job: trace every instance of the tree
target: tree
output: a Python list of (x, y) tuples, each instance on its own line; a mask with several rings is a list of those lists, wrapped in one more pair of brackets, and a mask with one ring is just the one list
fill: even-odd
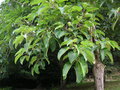
[[(13, 38), (13, 44), (14, 44), (17, 51), (15, 55), (15, 62), (16, 64), (18, 60), (23, 65), (25, 61), (29, 62), (29, 66), (31, 69), (32, 74), (36, 73), (39, 74), (39, 69), (45, 69), (45, 65), (46, 63), (50, 63), (49, 61), (48, 54), (49, 56), (49, 51), (54, 51), (59, 48), (58, 56), (58, 60), (62, 61), (63, 65), (64, 63), (63, 70), (63, 78), (66, 79), (68, 71), (69, 71), (72, 66), (75, 70), (76, 74), (76, 82), (80, 82), (85, 76), (88, 71), (88, 63), (94, 65), (94, 73), (96, 86), (96, 90), (104, 90), (104, 70), (105, 66), (102, 63), (106, 56), (110, 57), (111, 63), (113, 63), (113, 58), (111, 52), (110, 53), (111, 48), (115, 48), (120, 49), (117, 43), (116, 42), (105, 37), (105, 33), (103, 31), (100, 26), (100, 20), (104, 18), (103, 17), (100, 13), (100, 6), (98, 5), (94, 5), (95, 1), (92, 3), (89, 1), (84, 2), (76, 0), (31, 0), (33, 1), (25, 0), (20, 0), (18, 1), (10, 0), (10, 2), (18, 3), (24, 7), (22, 7), (23, 12), (27, 11), (23, 9), (23, 8), (28, 7), (29, 7), (31, 11), (29, 11), (24, 15), (20, 17), (19, 15), (15, 20), (16, 21), (9, 22), (10, 24), (14, 23), (15, 27), (9, 34), (13, 34), (14, 35), (15, 39)], [(8, 41), (13, 37), (13, 36), (9, 36)], [(20, 7), (19, 5), (16, 7)]]

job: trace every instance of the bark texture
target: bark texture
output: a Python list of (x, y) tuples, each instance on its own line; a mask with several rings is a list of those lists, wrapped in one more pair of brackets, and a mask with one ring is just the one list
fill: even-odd
[(97, 60), (95, 64), (93, 69), (94, 71), (94, 76), (95, 86), (95, 90), (104, 90), (104, 71), (105, 67), (101, 62)]

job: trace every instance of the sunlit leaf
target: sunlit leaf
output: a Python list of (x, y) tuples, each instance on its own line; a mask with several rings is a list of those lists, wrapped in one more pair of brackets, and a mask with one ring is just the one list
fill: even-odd
[(65, 55), (65, 52), (70, 48), (68, 47), (66, 48), (61, 48), (58, 53), (58, 57), (57, 55), (58, 59), (59, 61), (61, 57), (64, 53)]

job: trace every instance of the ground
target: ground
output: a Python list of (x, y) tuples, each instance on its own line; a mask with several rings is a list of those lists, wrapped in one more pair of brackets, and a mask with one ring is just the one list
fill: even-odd
[[(88, 83), (78, 84), (74, 84), (68, 85), (66, 89), (63, 90), (94, 90), (94, 83), (92, 82), (86, 82)], [(105, 90), (120, 90), (120, 81), (108, 81), (110, 82), (106, 82), (105, 85)]]
[[(86, 82), (88, 83), (85, 82), (81, 84), (72, 83), (74, 84), (67, 85), (67, 87), (61, 90), (94, 90), (94, 83), (92, 82)], [(120, 81), (107, 81), (105, 84), (105, 90), (120, 90)], [(0, 90), (13, 90), (10, 88), (1, 88)], [(26, 90), (39, 90), (37, 89), (23, 89)], [(57, 88), (53, 88), (55, 89), (51, 89), (54, 90), (60, 90)], [(41, 90), (43, 89), (38, 89)], [(45, 90), (45, 89), (44, 88), (44, 90)]]

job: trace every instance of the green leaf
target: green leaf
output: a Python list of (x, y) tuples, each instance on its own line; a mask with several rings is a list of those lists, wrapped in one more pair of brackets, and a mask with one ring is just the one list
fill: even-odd
[(9, 3), (10, 0), (6, 0), (6, 3)]
[(23, 54), (22, 53), (18, 54), (15, 58), (15, 62), (14, 60), (15, 64), (16, 64), (18, 60)]
[(26, 56), (26, 61), (29, 61), (30, 60), (30, 56)]
[(72, 65), (70, 62), (66, 62), (64, 66), (63, 67), (63, 79), (66, 79), (68, 72), (70, 69)]
[(57, 3), (62, 3), (66, 1), (69, 1), (67, 0), (56, 0)]
[(14, 45), (15, 43), (15, 48), (19, 45), (17, 44), (21, 44), (24, 39), (25, 38), (21, 35), (19, 35), (19, 37), (18, 35), (13, 43)]
[(76, 38), (72, 40), (70, 40), (67, 44), (67, 46), (73, 43), (75, 43), (79, 40)]
[(79, 11), (79, 13), (82, 9), (82, 7), (80, 6), (73, 6), (70, 11), (72, 12), (75, 11)]
[(113, 31), (119, 19), (118, 17), (115, 22), (114, 22), (112, 26), (112, 29)]
[(63, 60), (67, 59), (68, 57), (68, 55), (65, 55), (63, 58)]
[[(24, 48), (22, 48), (15, 54), (15, 65), (20, 58), (20, 63), (23, 64), (24, 61), (26, 57), (25, 56), (21, 57), (25, 51), (25, 49)], [(21, 58), (20, 57), (21, 57)]]
[(97, 14), (97, 15), (100, 19), (104, 20), (104, 16), (100, 14)]
[(105, 36), (105, 33), (104, 32), (100, 30), (96, 30), (96, 33), (100, 34), (104, 36)]
[(47, 50), (49, 46), (50, 36), (51, 36), (49, 32), (45, 32), (48, 34), (44, 36), (43, 39), (44, 45)]
[(25, 43), (24, 46), (25, 51), (28, 52), (29, 46), (30, 46), (29, 43)]
[(45, 0), (33, 0), (29, 3), (32, 5), (39, 4)]
[(94, 23), (93, 25), (93, 22), (85, 20), (87, 21), (84, 22), (84, 26), (87, 28), (93, 27)]
[(105, 41), (101, 41), (100, 43), (101, 45), (101, 49), (104, 49), (106, 45), (106, 42)]
[(83, 30), (81, 30), (81, 32), (84, 36), (85, 35), (86, 38), (89, 39), (90, 39), (90, 36), (87, 31)]
[(76, 49), (78, 53), (79, 56), (80, 52), (78, 45), (74, 44), (74, 46)]
[(81, 67), (79, 63), (80, 62), (76, 62), (74, 67), (76, 75), (76, 82), (79, 83), (80, 83), (83, 78), (83, 75)]
[(75, 43), (79, 40), (76, 38), (73, 40), (70, 39), (65, 41), (61, 43), (61, 46), (67, 45), (67, 46), (73, 43)]
[(58, 59), (59, 61), (61, 57), (64, 53), (65, 55), (65, 53), (69, 48), (70, 47), (65, 48), (67, 47), (63, 48), (61, 48), (58, 53), (58, 57), (57, 55)]
[(87, 59), (90, 63), (94, 64), (95, 62), (95, 57), (93, 52), (87, 49), (82, 50), (81, 52), (87, 62)]
[(88, 40), (83, 40), (85, 41), (81, 41), (81, 44), (84, 46), (89, 47), (93, 47), (94, 45), (94, 43)]
[(100, 8), (92, 7), (88, 7), (86, 8), (87, 12), (92, 12), (98, 10)]
[(71, 63), (75, 62), (73, 61), (77, 59), (78, 55), (76, 52), (70, 51), (68, 54), (68, 56), (70, 63)]
[(34, 66), (34, 70), (36, 74), (37, 74), (41, 73), (39, 71), (39, 67), (40, 65), (39, 64), (35, 64)]
[(30, 62), (31, 65), (33, 65), (33, 63), (37, 60), (37, 56), (33, 56)]
[(70, 40), (65, 40), (67, 41), (62, 42), (60, 46), (63, 46), (68, 44)]
[(105, 49), (101, 49), (103, 50), (100, 50), (101, 60), (103, 61), (105, 58)]
[(25, 56), (24, 56), (20, 58), (20, 62), (23, 66), (24, 59), (25, 61)]
[(83, 76), (84, 78), (85, 76), (88, 71), (88, 66), (86, 61), (82, 58), (80, 58), (79, 62), (80, 64)]
[(67, 34), (66, 31), (59, 30), (55, 30), (54, 32), (56, 37), (59, 38), (59, 39)]
[(15, 55), (15, 56), (21, 53), (22, 54), (26, 51), (24, 50), (26, 49), (23, 48), (19, 49), (19, 50)]
[(34, 77), (34, 72), (37, 74), (41, 73), (39, 71), (40, 64), (39, 66), (39, 64), (35, 64), (32, 69), (31, 72)]
[(120, 49), (120, 47), (116, 41), (111, 41), (113, 40), (109, 41), (110, 45), (114, 48), (112, 49), (117, 48), (119, 51)]
[(57, 27), (55, 27), (55, 30), (59, 29), (64, 27), (64, 24), (62, 22), (58, 22), (53, 25), (57, 25)]
[(105, 53), (107, 54), (106, 55), (110, 58), (112, 64), (113, 62), (113, 57), (110, 51), (109, 51)]
[(55, 30), (62, 28), (63, 28), (64, 25), (60, 25), (56, 27)]
[(83, 5), (82, 6), (85, 8), (89, 6), (90, 5), (86, 2), (85, 2), (81, 4)]
[(56, 46), (57, 44), (55, 39), (53, 38), (51, 38), (50, 41), (50, 48), (52, 52), (54, 52), (56, 48)]

